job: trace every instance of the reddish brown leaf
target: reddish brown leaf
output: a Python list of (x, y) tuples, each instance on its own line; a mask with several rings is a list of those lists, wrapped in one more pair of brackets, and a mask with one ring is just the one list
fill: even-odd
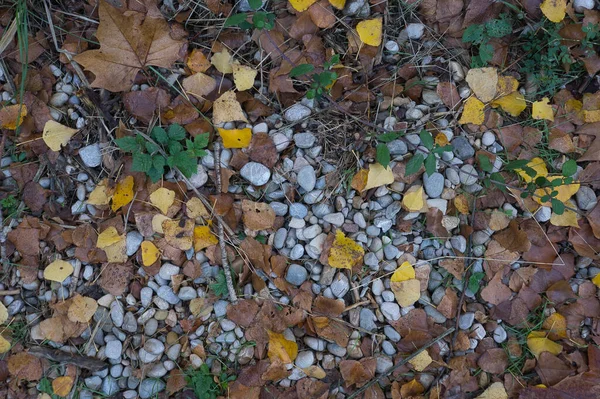
[(512, 252), (524, 252), (528, 251), (531, 247), (531, 243), (525, 231), (521, 230), (516, 220), (512, 220), (507, 228), (495, 234), (494, 234), (493, 238), (505, 249)]
[(279, 156), (272, 138), (267, 133), (258, 133), (253, 135), (248, 150), (248, 154), (251, 160), (262, 164), (270, 168), (271, 168), (278, 162)]
[(167, 92), (160, 88), (152, 87), (146, 90), (133, 91), (125, 93), (122, 98), (126, 110), (140, 121), (147, 124), (149, 123), (157, 110), (166, 108), (169, 104), (170, 98)]
[(437, 86), (437, 94), (441, 97), (442, 101), (448, 108), (452, 109), (462, 101), (459, 95), (455, 85), (451, 82), (440, 82)]
[(493, 348), (485, 351), (483, 355), (478, 359), (477, 364), (483, 371), (494, 374), (502, 374), (505, 370), (508, 365), (508, 357), (505, 350), (502, 348)]

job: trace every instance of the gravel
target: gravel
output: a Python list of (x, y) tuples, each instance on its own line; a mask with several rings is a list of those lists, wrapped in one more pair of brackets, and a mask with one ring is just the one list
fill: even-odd
[(375, 313), (371, 310), (367, 308), (362, 308), (360, 311), (360, 324), (359, 324), (361, 328), (367, 331), (374, 331), (378, 328), (376, 323), (377, 319)]
[(455, 138), (451, 142), (455, 155), (462, 160), (469, 159), (475, 155), (475, 151), (469, 142), (465, 137), (460, 136)]
[(110, 359), (118, 359), (121, 357), (122, 349), (122, 343), (118, 340), (114, 340), (107, 342), (105, 349), (105, 355)]
[(161, 392), (165, 389), (166, 385), (162, 380), (158, 379), (152, 379), (146, 378), (140, 384), (138, 392), (141, 399), (148, 399), (155, 396), (160, 392)]
[(79, 150), (79, 154), (85, 166), (92, 168), (100, 166), (102, 159), (102, 155), (101, 150), (99, 144), (93, 144), (88, 146), (83, 147)]
[(259, 163), (255, 162), (249, 162), (244, 165), (240, 171), (240, 175), (246, 180), (252, 184), (256, 186), (261, 186), (266, 184), (269, 180), (271, 176), (271, 172), (269, 168)]
[(417, 40), (421, 38), (422, 37), (424, 33), (425, 25), (420, 23), (409, 23), (406, 28), (406, 32), (409, 39)]
[(426, 172), (423, 176), (424, 188), (427, 194), (431, 198), (437, 198), (441, 195), (444, 188), (444, 176), (440, 173), (436, 172), (429, 176)]
[(314, 168), (309, 165), (304, 167), (298, 172), (297, 177), (297, 182), (304, 190), (308, 192), (314, 189), (316, 184), (316, 174)]
[(305, 133), (299, 133), (294, 135), (293, 137), (295, 145), (299, 148), (306, 149), (312, 148), (316, 141), (316, 138), (313, 133), (307, 132), (303, 132)]
[(296, 264), (291, 264), (288, 268), (285, 278), (291, 285), (299, 286), (307, 280), (308, 276), (308, 271), (303, 266)]
[(400, 308), (398, 304), (391, 302), (384, 302), (380, 307), (380, 309), (385, 318), (389, 320), (394, 321), (398, 320), (400, 317)]
[(285, 119), (289, 122), (297, 122), (311, 115), (311, 109), (299, 103), (296, 103), (286, 110), (283, 115)]

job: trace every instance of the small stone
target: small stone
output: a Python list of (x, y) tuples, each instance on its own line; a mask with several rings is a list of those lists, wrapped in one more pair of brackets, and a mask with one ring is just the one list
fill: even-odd
[(342, 298), (348, 292), (350, 287), (348, 279), (346, 275), (342, 273), (338, 273), (334, 278), (334, 279), (330, 286), (332, 292), (334, 296), (338, 298)]
[(110, 312), (111, 318), (115, 326), (120, 328), (123, 324), (124, 320), (124, 311), (122, 306), (120, 302), (116, 300), (111, 303), (110, 308)]
[(593, 10), (595, 6), (595, 1), (593, 0), (574, 0), (573, 5), (574, 8), (576, 12), (581, 13), (582, 13), (586, 10)]
[(58, 92), (53, 95), (52, 96), (49, 101), (50, 105), (54, 106), (55, 107), (61, 107), (66, 104), (69, 98), (69, 94), (61, 92)]
[(262, 133), (268, 133), (268, 127), (267, 123), (263, 122), (261, 122), (252, 127), (252, 132), (253, 134)]
[(297, 260), (301, 258), (304, 254), (304, 249), (303, 245), (299, 244), (297, 244), (291, 249), (289, 257), (293, 260)]
[(137, 331), (137, 321), (135, 320), (135, 316), (130, 312), (126, 312), (123, 321), (122, 329), (126, 331), (131, 332), (133, 333)]
[(382, 344), (382, 348), (385, 354), (389, 356), (391, 356), (395, 355), (396, 351), (396, 349), (392, 343), (386, 340)]
[(159, 276), (163, 279), (167, 281), (170, 281), (172, 276), (179, 274), (181, 268), (177, 266), (169, 263), (165, 263), (160, 269), (159, 272)]
[(399, 333), (392, 327), (388, 325), (387, 324), (384, 328), (384, 333), (388, 339), (389, 339), (394, 342), (396, 342), (400, 341), (401, 337)]
[(288, 232), (285, 228), (279, 228), (275, 234), (273, 244), (276, 249), (281, 249), (284, 247)]
[(587, 186), (581, 185), (579, 189), (576, 194), (576, 198), (579, 208), (583, 210), (588, 211), (592, 209), (596, 206), (597, 202), (597, 198), (594, 192), (594, 190)]
[(467, 246), (467, 241), (465, 237), (460, 235), (451, 238), (450, 241), (453, 248), (457, 251), (461, 253), (465, 253)]
[(127, 234), (126, 239), (126, 252), (127, 256), (131, 256), (135, 254), (139, 248), (141, 244), (144, 239), (142, 235), (137, 231), (132, 231)]
[(284, 112), (283, 117), (289, 122), (297, 122), (311, 115), (311, 109), (299, 103), (296, 103), (289, 108)]
[(315, 188), (316, 182), (316, 175), (315, 171), (313, 167), (308, 165), (301, 169), (297, 174), (297, 183), (307, 192), (311, 191)]
[(376, 359), (376, 371), (379, 375), (386, 372), (392, 368), (394, 364), (392, 360), (389, 357), (385, 356), (377, 356)]
[(467, 186), (477, 183), (478, 179), (478, 173), (476, 169), (472, 165), (468, 164), (461, 166), (459, 174), (461, 183)]
[(343, 214), (338, 212), (339, 213), (333, 213), (323, 216), (323, 220), (335, 226), (339, 227), (343, 225), (345, 219)]
[(220, 325), (222, 330), (227, 332), (235, 329), (236, 325), (234, 322), (228, 319), (221, 319), (219, 322)]
[(185, 301), (189, 301), (197, 297), (197, 293), (195, 289), (192, 287), (186, 286), (188, 287), (182, 287), (177, 294), (180, 300)]
[(189, 184), (185, 184), (194, 188), (199, 188), (203, 186), (208, 180), (208, 175), (206, 171), (206, 170), (202, 164), (198, 164), (196, 172), (187, 180), (189, 180)]
[(173, 305), (178, 304), (180, 301), (179, 297), (174, 293), (172, 288), (168, 286), (161, 286), (157, 291), (158, 296), (163, 299), (169, 303)]
[(117, 380), (111, 376), (106, 376), (103, 381), (101, 389), (104, 394), (108, 396), (111, 396), (116, 394), (120, 389), (119, 385)]
[(121, 341), (115, 339), (111, 341), (107, 342), (105, 349), (105, 355), (110, 359), (118, 359), (121, 357), (122, 349), (122, 345)]
[(501, 326), (499, 326), (494, 330), (493, 337), (494, 341), (498, 343), (503, 343), (507, 338), (507, 333), (505, 329)]
[(441, 195), (444, 188), (444, 176), (440, 173), (436, 172), (429, 176), (426, 172), (423, 177), (424, 188), (427, 194), (431, 198), (437, 198)]
[(165, 389), (166, 385), (162, 380), (158, 379), (154, 379), (146, 378), (141, 383), (139, 387), (139, 395), (141, 399), (149, 399), (156, 396), (157, 394)]
[(459, 317), (459, 320), (458, 325), (460, 329), (467, 330), (471, 327), (474, 321), (475, 314), (472, 312), (468, 312), (463, 314)]
[(417, 120), (421, 119), (424, 115), (423, 111), (417, 108), (411, 108), (406, 111), (406, 116), (405, 114), (406, 119), (411, 120)]
[(364, 18), (370, 16), (370, 10), (369, 3), (365, 0), (350, 0), (346, 2), (345, 7), (342, 14), (349, 16), (353, 16), (355, 15)]
[(547, 221), (550, 220), (552, 212), (551, 208), (546, 206), (541, 206), (537, 211), (535, 214), (535, 218), (538, 222), (542, 223)]
[(98, 390), (100, 387), (102, 383), (102, 378), (98, 376), (92, 376), (84, 379), (86, 380), (84, 380), (86, 387), (87, 387), (92, 390)]
[(403, 155), (407, 154), (408, 150), (407, 144), (404, 141), (400, 140), (394, 140), (386, 144), (390, 153), (390, 155)]
[(309, 132), (305, 132), (303, 133), (299, 133), (294, 135), (293, 137), (295, 144), (298, 148), (307, 149), (313, 147), (316, 141), (316, 138), (314, 134)]
[(363, 214), (359, 212), (358, 212), (354, 214), (353, 221), (357, 224), (359, 228), (364, 229), (367, 227), (367, 224)]
[(475, 152), (474, 148), (473, 148), (469, 142), (465, 137), (460, 136), (453, 139), (451, 143), (452, 144), (455, 155), (462, 160), (468, 159), (474, 156)]
[(421, 38), (422, 37), (424, 33), (425, 25), (420, 23), (409, 23), (406, 28), (406, 32), (408, 36), (409, 39), (417, 40)]
[(291, 141), (285, 134), (278, 132), (272, 135), (273, 142), (275, 145), (277, 152), (281, 152), (285, 150), (290, 143)]
[(316, 351), (324, 351), (326, 347), (326, 342), (322, 339), (317, 338), (313, 337), (305, 337), (304, 339), (304, 343), (310, 348)]
[(249, 162), (245, 165), (244, 165), (240, 171), (240, 175), (252, 184), (256, 186), (261, 186), (267, 183), (271, 175), (270, 169), (260, 163), (254, 162)]
[(490, 146), (496, 141), (496, 137), (495, 136), (491, 131), (486, 131), (482, 136), (482, 144), (486, 146)]
[(293, 285), (298, 286), (305, 282), (308, 277), (308, 271), (303, 266), (296, 264), (291, 264), (288, 268), (286, 275), (286, 281)]
[(315, 360), (315, 356), (313, 352), (311, 351), (303, 351), (299, 353), (298, 354), (295, 363), (296, 366), (302, 369), (309, 367), (313, 364)]
[(377, 319), (375, 313), (371, 310), (367, 308), (362, 308), (360, 311), (360, 320), (359, 324), (362, 329), (369, 331), (373, 331), (377, 329), (376, 321)]
[(385, 289), (385, 287), (381, 278), (378, 278), (374, 280), (372, 284), (372, 291), (373, 295), (378, 296), (380, 296)]
[(148, 287), (143, 287), (140, 292), (140, 296), (141, 302), (143, 307), (148, 307), (150, 304), (152, 300), (153, 295), (153, 291), (152, 288)]
[(392, 53), (395, 53), (399, 51), (399, 46), (397, 42), (392, 40), (385, 42), (385, 49)]
[(400, 317), (400, 309), (398, 305), (398, 304), (391, 302), (386, 302), (382, 304), (381, 303), (380, 309), (385, 318), (389, 320), (394, 321), (398, 320)]
[(447, 319), (444, 315), (432, 306), (431, 305), (427, 305), (424, 309), (426, 314), (431, 317), (432, 317), (435, 322), (439, 324), (445, 323)]
[(92, 168), (100, 165), (102, 161), (102, 155), (99, 144), (94, 144), (84, 147), (79, 150), (79, 154), (85, 166)]
[(424, 90), (422, 93), (422, 99), (424, 103), (431, 105), (437, 105), (441, 103), (442, 103), (442, 101), (440, 97), (437, 93), (436, 91), (430, 90)]

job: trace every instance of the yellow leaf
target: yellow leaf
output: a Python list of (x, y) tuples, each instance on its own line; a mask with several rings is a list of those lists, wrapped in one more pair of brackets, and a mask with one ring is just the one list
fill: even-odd
[[(540, 196), (541, 197), (550, 193), (553, 191), (557, 191), (558, 193), (554, 198), (564, 203), (565, 203), (575, 194), (576, 194), (580, 187), (580, 183), (576, 182), (569, 184), (562, 184), (556, 187), (546, 188), (540, 188), (535, 191), (534, 199), (539, 203), (546, 206), (551, 206), (551, 201), (545, 202), (547, 203), (542, 203)], [(564, 178), (561, 176), (546, 176), (547, 180), (551, 182), (558, 179), (561, 180)]]
[(390, 281), (393, 282), (400, 282), (416, 278), (415, 270), (409, 261), (404, 261), (395, 271), (392, 275)]
[(421, 212), (425, 205), (424, 191), (422, 186), (411, 186), (405, 194), (402, 200), (402, 204), (405, 208), (411, 212)]
[(549, 333), (549, 337), (557, 339), (567, 338), (567, 326), (565, 317), (559, 313), (555, 312), (546, 319), (541, 327)]
[(246, 148), (250, 143), (252, 136), (252, 132), (251, 128), (233, 129), (228, 129), (218, 128), (219, 135), (220, 135), (223, 141), (223, 146), (226, 148)]
[(187, 201), (186, 206), (186, 215), (190, 218), (194, 219), (201, 218), (208, 218), (210, 215), (201, 200), (196, 197), (194, 197)]
[(152, 222), (152, 227), (155, 233), (164, 234), (163, 226), (163, 222), (167, 220), (172, 220), (169, 218), (161, 214), (157, 214), (153, 217)]
[(118, 232), (114, 226), (110, 226), (98, 235), (97, 244), (97, 248), (103, 249), (116, 243), (117, 243), (123, 239), (123, 236), (119, 235)]
[(254, 80), (257, 74), (257, 71), (251, 67), (242, 65), (238, 63), (234, 63), (232, 66), (234, 82), (238, 91), (243, 91), (251, 89), (254, 85)]
[(362, 21), (357, 24), (356, 29), (361, 40), (364, 44), (377, 47), (381, 44), (382, 40), (382, 19), (380, 18), (373, 19)]
[(600, 273), (598, 273), (592, 280), (593, 283), (598, 287), (600, 287)]
[(113, 212), (115, 212), (132, 201), (134, 195), (133, 191), (134, 185), (134, 178), (131, 176), (127, 176), (116, 185), (116, 188), (112, 198), (112, 203), (111, 208)]
[(142, 262), (144, 266), (149, 266), (153, 265), (160, 256), (160, 252), (156, 246), (150, 241), (144, 241), (141, 243), (142, 257)]
[(97, 302), (93, 298), (76, 295), (72, 300), (70, 305), (68, 309), (68, 319), (73, 322), (84, 323), (88, 323), (96, 311), (98, 307)]
[(398, 282), (394, 281), (390, 282), (390, 287), (393, 293), (398, 304), (402, 307), (406, 307), (414, 305), (415, 302), (419, 300), (420, 296), (420, 281), (415, 278)]
[(363, 248), (353, 240), (345, 236), (343, 232), (337, 230), (328, 258), (328, 262), (331, 267), (340, 268), (351, 269), (362, 261), (364, 254)]
[(600, 110), (583, 110), (582, 112), (584, 121), (588, 123), (591, 123), (600, 122)]
[(44, 269), (44, 277), (46, 280), (55, 281), (61, 283), (69, 276), (73, 273), (74, 270), (72, 265), (68, 262), (61, 260), (56, 260), (53, 262)]
[(339, 10), (342, 10), (345, 6), (346, 0), (329, 0), (329, 3), (334, 7)]
[(313, 378), (322, 379), (326, 377), (326, 373), (325, 372), (321, 367), (314, 365), (302, 369), (307, 376)]
[(3, 303), (1, 301), (0, 304), (0, 324), (1, 324), (7, 321), (8, 317), (8, 313), (7, 309)]
[(539, 358), (539, 355), (543, 352), (548, 352), (554, 355), (557, 355), (561, 353), (563, 349), (561, 345), (552, 341), (546, 337), (546, 333), (542, 331), (532, 331), (527, 338), (527, 345), (532, 354), (537, 358)]
[(194, 221), (190, 219), (182, 220), (165, 220), (162, 222), (162, 226), (165, 237), (168, 244), (177, 248), (183, 251), (186, 251), (192, 248), (193, 242)]
[(538, 157), (535, 157), (529, 161), (525, 166), (532, 169), (537, 173), (533, 177), (527, 174), (525, 170), (521, 169), (516, 169), (515, 172), (521, 176), (527, 184), (531, 182), (538, 177), (544, 177), (548, 176), (548, 171), (544, 160)]
[(54, 151), (60, 151), (61, 147), (66, 145), (74, 134), (77, 133), (78, 129), (73, 129), (63, 125), (53, 120), (48, 120), (44, 126), (43, 133), (42, 137), (44, 141), (49, 148)]
[(215, 79), (203, 73), (200, 72), (185, 78), (182, 82), (182, 87), (184, 88), (185, 92), (198, 98), (203, 99), (214, 90), (217, 88), (217, 83)]
[(21, 125), (25, 116), (27, 116), (27, 108), (25, 104), (16, 104), (12, 105), (9, 105), (0, 109), (0, 128), (12, 130), (16, 130), (17, 126)]
[(290, 341), (285, 338), (283, 334), (275, 333), (267, 330), (269, 338), (268, 356), (272, 363), (278, 359), (287, 364), (292, 363), (298, 355), (298, 346), (296, 342)]
[(474, 68), (469, 70), (465, 79), (469, 85), (469, 86), (477, 98), (481, 101), (485, 103), (492, 101), (496, 96), (497, 92), (498, 78), (497, 68), (486, 67), (484, 68)]
[(514, 77), (510, 76), (499, 76), (498, 79), (496, 97), (500, 97), (508, 95), (516, 91), (519, 85), (518, 81)]
[(163, 214), (167, 214), (169, 207), (174, 204), (175, 196), (175, 192), (166, 188), (162, 187), (152, 193), (149, 197), (151, 203), (160, 210)]
[(236, 100), (236, 94), (231, 90), (222, 94), (213, 104), (213, 124), (218, 125), (229, 122), (240, 121), (248, 122), (248, 121), (242, 110), (240, 103)]
[(470, 98), (466, 100), (461, 117), (459, 121), (460, 124), (471, 124), (480, 125), (484, 123), (485, 117), (484, 110), (486, 105), (474, 97), (470, 97)]
[(409, 362), (413, 367), (416, 371), (423, 371), (426, 367), (432, 363), (432, 359), (426, 350), (421, 351), (419, 354), (409, 361)]
[(363, 192), (366, 186), (368, 177), (368, 170), (366, 169), (360, 169), (354, 176), (352, 179), (351, 183), (351, 187), (356, 190), (360, 192)]
[(307, 10), (310, 6), (316, 2), (316, 0), (290, 0), (290, 3), (295, 10), (301, 12)]
[(492, 102), (491, 105), (493, 107), (500, 107), (504, 111), (515, 117), (525, 110), (527, 106), (523, 95), (518, 92), (514, 92), (512, 93), (497, 99)]
[(108, 262), (115, 263), (123, 263), (127, 261), (126, 248), (126, 239), (125, 235), (119, 235), (115, 227), (111, 226), (98, 235), (98, 240), (96, 246), (104, 251), (106, 254)]
[(504, 387), (504, 384), (500, 382), (495, 382), (489, 386), (483, 393), (475, 399), (508, 399), (508, 395)]
[(551, 21), (555, 23), (561, 22), (565, 18), (567, 5), (567, 0), (544, 0), (540, 6), (540, 8), (544, 15)]
[(392, 170), (389, 166), (385, 169), (380, 163), (373, 163), (375, 164), (370, 164), (369, 169), (367, 176), (366, 184), (362, 191), (366, 191), (367, 190), (385, 185), (391, 184), (394, 182), (394, 178)]
[(54, 394), (63, 397), (68, 396), (72, 388), (74, 381), (72, 377), (68, 376), (61, 376), (56, 378), (52, 382), (52, 387)]
[(194, 229), (194, 250), (199, 251), (208, 247), (218, 244), (218, 239), (215, 235), (211, 233), (209, 226), (196, 226)]
[(220, 72), (224, 74), (231, 73), (233, 72), (232, 64), (233, 58), (225, 47), (221, 52), (214, 53), (211, 58), (210, 63)]
[(115, 187), (110, 187), (108, 179), (105, 178), (97, 184), (93, 191), (90, 194), (87, 203), (91, 205), (97, 206), (108, 205), (115, 191)]
[(545, 119), (550, 121), (554, 121), (554, 112), (552, 107), (549, 103), (549, 99), (545, 96), (542, 100), (534, 102), (532, 106), (532, 115), (533, 119), (538, 119), (536, 120)]
[(434, 141), (436, 145), (442, 147), (448, 145), (449, 143), (447, 136), (443, 133), (438, 133), (436, 136)]
[(10, 342), (7, 340), (1, 335), (0, 336), (0, 354), (2, 354), (7, 352), (10, 350), (11, 346)]
[(554, 212), (551, 213), (550, 223), (555, 226), (570, 226), (574, 227), (579, 228), (577, 213), (569, 209), (565, 209), (563, 214), (559, 215)]

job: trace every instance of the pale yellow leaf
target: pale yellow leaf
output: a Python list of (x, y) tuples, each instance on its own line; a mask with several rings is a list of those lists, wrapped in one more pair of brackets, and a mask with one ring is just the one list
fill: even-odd
[(508, 399), (508, 395), (504, 386), (503, 382), (494, 382), (480, 395), (476, 399)]
[(96, 311), (98, 307), (97, 301), (92, 298), (76, 295), (71, 301), (68, 311), (68, 317), (70, 321), (74, 322), (85, 323), (89, 322)]
[(425, 201), (424, 191), (422, 186), (411, 186), (404, 195), (402, 200), (402, 204), (408, 211), (413, 212), (421, 212), (426, 205), (426, 199)]
[(497, 90), (496, 97), (500, 97), (508, 95), (516, 91), (519, 85), (518, 81), (514, 77), (507, 75), (502, 75), (498, 77)]
[(123, 239), (123, 236), (119, 234), (114, 226), (110, 226), (98, 235), (97, 244), (97, 248), (103, 249), (120, 241)]
[(306, 10), (313, 4), (317, 1), (315, 0), (289, 0), (290, 3), (295, 10), (299, 12), (302, 12)]
[(412, 306), (417, 301), (418, 301), (421, 295), (420, 292), (420, 281), (416, 279), (403, 280), (405, 281), (396, 282), (394, 281), (390, 282), (390, 287), (392, 291), (399, 306), (404, 307)]
[(549, 99), (545, 96), (542, 100), (534, 102), (532, 106), (532, 118), (539, 120), (543, 119), (551, 121), (554, 121), (554, 112), (552, 107), (549, 103)]
[(171, 219), (164, 215), (160, 214), (157, 214), (153, 217), (152, 222), (152, 227), (155, 233), (164, 234), (163, 227), (163, 222), (167, 220), (171, 220)]
[[(551, 201), (546, 202), (542, 204), (541, 197), (550, 193), (553, 191), (557, 191), (559, 193), (553, 198), (566, 204), (567, 201), (575, 194), (576, 194), (580, 187), (580, 182), (575, 182), (570, 184), (562, 184), (556, 187), (546, 188), (538, 188), (535, 192), (534, 200), (542, 205), (551, 206)], [(562, 181), (563, 177), (561, 176), (545, 176), (547, 180), (551, 182), (558, 179)]]
[(483, 68), (474, 68), (469, 70), (465, 79), (473, 92), (478, 99), (485, 103), (492, 101), (495, 97), (497, 93), (498, 75), (496, 68), (488, 67)]
[(203, 99), (214, 90), (217, 88), (217, 83), (215, 79), (203, 73), (200, 72), (185, 78), (182, 82), (182, 86), (187, 94), (189, 94), (201, 99)]
[(69, 276), (73, 273), (74, 270), (72, 265), (68, 262), (61, 260), (55, 260), (44, 269), (44, 277), (46, 280), (55, 281), (61, 283)]
[(248, 122), (248, 121), (242, 110), (240, 103), (236, 100), (236, 94), (231, 90), (222, 94), (213, 104), (213, 125), (219, 125), (228, 122), (241, 121)]
[(208, 211), (200, 199), (196, 197), (192, 197), (191, 199), (187, 201), (186, 206), (186, 215), (190, 218), (194, 219), (201, 218), (208, 218), (210, 215)]
[(98, 240), (96, 246), (104, 251), (106, 254), (108, 262), (115, 263), (123, 263), (127, 261), (126, 248), (126, 238), (124, 234), (120, 235), (114, 226), (110, 226), (98, 235)]
[(390, 281), (395, 282), (400, 282), (416, 278), (416, 274), (414, 269), (410, 262), (404, 261), (395, 271), (391, 276)]
[(175, 196), (175, 192), (166, 188), (162, 187), (153, 192), (149, 197), (151, 203), (160, 210), (163, 214), (167, 214), (169, 207), (174, 204)]
[(460, 124), (471, 124), (480, 125), (484, 123), (485, 117), (484, 110), (486, 105), (473, 96), (467, 99), (465, 103), (461, 117), (459, 121)]
[(199, 251), (206, 248), (218, 243), (218, 239), (210, 230), (210, 226), (196, 226), (194, 229), (194, 250)]
[(141, 243), (142, 257), (142, 262), (144, 266), (149, 266), (153, 265), (160, 256), (160, 252), (158, 248), (150, 241), (144, 241)]
[(346, 237), (343, 232), (337, 230), (328, 258), (328, 262), (331, 267), (338, 268), (343, 268), (352, 270), (354, 266), (359, 264), (362, 260), (364, 255), (364, 249), (358, 244), (350, 238)]
[(0, 336), (0, 354), (2, 354), (7, 352), (10, 350), (11, 346), (10, 342), (7, 340), (1, 335)]
[(73, 129), (63, 125), (53, 120), (48, 120), (44, 126), (42, 137), (44, 141), (49, 148), (54, 151), (60, 151), (61, 146), (65, 146), (73, 135), (78, 132), (78, 129)]
[(561, 22), (565, 18), (566, 14), (567, 4), (567, 0), (544, 0), (540, 6), (540, 8), (544, 15), (551, 21), (555, 23)]
[(419, 354), (409, 361), (409, 362), (413, 367), (416, 371), (422, 371), (428, 366), (432, 363), (432, 359), (426, 350), (421, 351)]
[(192, 248), (193, 242), (194, 221), (190, 219), (182, 220), (163, 220), (162, 226), (165, 238), (168, 244), (183, 251), (186, 251)]
[(554, 355), (558, 355), (562, 352), (563, 348), (560, 344), (552, 341), (546, 337), (546, 333), (543, 331), (532, 331), (527, 337), (527, 345), (531, 353), (537, 358), (539, 358), (539, 355), (543, 352), (548, 352)]
[(250, 143), (252, 136), (252, 132), (251, 128), (233, 129), (228, 129), (218, 128), (218, 132), (222, 139), (224, 148), (246, 148)]
[(536, 175), (532, 177), (527, 174), (525, 170), (521, 169), (515, 169), (515, 172), (521, 176), (526, 183), (530, 183), (538, 177), (544, 177), (548, 176), (548, 172), (547, 167), (543, 159), (535, 157), (529, 161), (526, 165), (529, 169), (530, 168), (536, 171)]
[(105, 178), (99, 182), (89, 196), (87, 203), (91, 205), (98, 206), (108, 205), (115, 191), (116, 186), (110, 187), (108, 179)]
[(73, 378), (70, 376), (62, 376), (55, 378), (52, 382), (52, 386), (53, 392), (57, 395), (62, 397), (66, 397), (70, 392), (73, 386), (74, 382)]
[(257, 74), (257, 72), (254, 68), (247, 66), (242, 65), (238, 63), (234, 63), (232, 66), (234, 82), (236, 87), (238, 91), (243, 91), (251, 89), (254, 85), (254, 81)]
[(276, 333), (271, 331), (267, 331), (269, 336), (268, 351), (268, 356), (272, 363), (278, 359), (287, 364), (292, 363), (298, 355), (298, 347), (297, 343), (286, 339), (283, 334)]
[(224, 74), (231, 73), (233, 72), (232, 66), (233, 58), (225, 47), (221, 52), (214, 53), (211, 58), (210, 63), (220, 72)]
[(370, 164), (369, 169), (367, 176), (366, 186), (364, 187), (362, 191), (366, 191), (367, 190), (385, 185), (391, 184), (394, 182), (394, 178), (392, 170), (389, 166), (385, 169), (380, 163), (373, 163), (375, 164)]
[(565, 317), (559, 313), (555, 312), (546, 319), (543, 324), (542, 328), (547, 331), (550, 338), (557, 339), (567, 338), (567, 322)]
[(314, 365), (302, 369), (307, 376), (313, 378), (322, 379), (326, 377), (326, 373), (321, 367)]
[(8, 317), (8, 313), (7, 309), (3, 303), (1, 301), (0, 304), (0, 324), (1, 324), (7, 321)]
[(519, 115), (526, 109), (527, 105), (524, 96), (518, 92), (514, 92), (505, 96), (504, 96), (492, 101), (491, 106), (494, 107), (500, 107), (502, 110), (515, 117)]
[(382, 40), (382, 18), (376, 18), (359, 22), (356, 27), (356, 29), (361, 40), (364, 44), (377, 47), (381, 44)]
[[(564, 209), (564, 211), (560, 216), (554, 212), (551, 213), (550, 223), (555, 226), (571, 226), (577, 228), (579, 228), (577, 213), (569, 209)], [(574, 207), (570, 200), (566, 205)]]
[(133, 176), (127, 176), (117, 184), (115, 191), (112, 197), (111, 209), (115, 212), (119, 209), (125, 205), (129, 204), (133, 199), (134, 195), (133, 191), (134, 185), (134, 180)]

